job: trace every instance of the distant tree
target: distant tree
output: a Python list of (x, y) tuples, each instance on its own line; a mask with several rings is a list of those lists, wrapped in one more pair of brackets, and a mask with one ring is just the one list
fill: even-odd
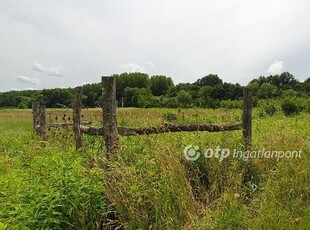
[[(102, 93), (102, 87), (100, 83), (97, 83), (93, 84), (89, 84), (83, 85), (83, 91), (82, 89), (83, 94), (82, 103), (83, 101), (83, 106), (87, 107), (91, 107), (98, 106), (98, 100)], [(102, 104), (101, 102), (100, 104)]]
[(258, 92), (258, 94), (259, 98), (264, 99), (268, 98), (272, 98), (278, 96), (278, 88), (276, 86), (272, 85), (269, 83), (265, 83), (263, 84), (262, 84)]
[(310, 95), (310, 77), (304, 81), (303, 84), (303, 88), (305, 92), (309, 95)]
[(153, 96), (151, 90), (148, 88), (142, 88), (138, 90), (137, 105), (138, 107), (147, 108), (152, 106), (154, 97)]
[(219, 75), (214, 74), (210, 74), (202, 78), (197, 80), (196, 83), (197, 84), (201, 86), (212, 86), (219, 85), (223, 84), (222, 78), (221, 80), (218, 76)]
[(42, 90), (42, 95), (43, 95), (46, 106), (46, 107), (53, 108), (66, 106), (64, 107), (71, 107), (73, 100), (73, 96), (74, 94), (73, 89), (70, 88), (66, 89), (57, 88), (53, 89), (46, 89)]
[(150, 90), (151, 89), (143, 88), (130, 88), (128, 87), (124, 89), (124, 106), (127, 107), (150, 107), (152, 104), (153, 100), (153, 96)]
[(150, 80), (148, 75), (144, 73), (123, 73), (119, 75), (114, 75), (116, 78), (116, 96), (118, 101), (121, 101), (124, 96), (124, 89), (128, 87), (131, 88), (148, 88), (150, 84)]
[(288, 98), (296, 97), (297, 96), (297, 92), (291, 89), (287, 89), (289, 90), (285, 90), (282, 92), (282, 96), (285, 97), (290, 97)]
[(152, 76), (150, 79), (150, 88), (152, 92), (153, 95), (156, 96), (166, 95), (168, 91), (168, 89), (173, 87), (174, 85), (172, 79), (169, 77), (164, 76), (160, 75), (155, 75), (157, 76)]
[(199, 97), (199, 91), (201, 87), (196, 84), (186, 83), (179, 83), (174, 87), (170, 88), (167, 93), (167, 96), (170, 97), (176, 97), (179, 92), (185, 90), (183, 91), (189, 92), (193, 99), (195, 99)]
[(137, 103), (138, 93), (138, 88), (134, 88), (126, 87), (124, 90), (123, 94), (124, 96), (123, 98), (124, 102), (124, 106), (127, 107), (138, 107)]
[(181, 107), (188, 107), (190, 106), (192, 101), (192, 97), (190, 93), (184, 90), (179, 91), (176, 97), (177, 101), (180, 103)]
[(288, 89), (295, 89), (295, 87), (298, 82), (298, 81), (291, 73), (287, 72), (283, 72), (279, 77), (280, 81), (280, 85), (278, 86), (279, 88)]
[(1, 103), (1, 107), (17, 107), (18, 103), (18, 102), (17, 98), (19, 94), (18, 93), (17, 91), (9, 91), (11, 92), (6, 92), (1, 95), (1, 97), (2, 97), (0, 101)]
[(17, 108), (21, 109), (25, 109), (28, 108), (26, 103), (24, 102), (20, 102), (17, 107)]
[(257, 96), (260, 85), (259, 84), (257, 81), (251, 81), (248, 85), (249, 88), (251, 89), (253, 96)]
[(201, 99), (200, 101), (200, 105), (201, 107), (205, 107), (207, 101), (211, 98), (212, 98), (213, 92), (213, 87), (209, 86), (204, 86), (200, 88), (199, 93), (199, 98)]
[(266, 79), (266, 83), (270, 83), (272, 85), (276, 86), (281, 89), (294, 89), (294, 88), (298, 82), (298, 81), (291, 73), (287, 72), (283, 72), (282, 74), (278, 75), (272, 75), (267, 77)]
[(259, 77), (250, 81), (250, 85), (252, 83), (256, 83), (254, 82), (258, 83), (259, 87), (260, 86), (265, 83), (268, 83), (265, 76), (259, 76)]
[(236, 83), (238, 84), (226, 83), (226, 82), (222, 84), (224, 85), (218, 86), (215, 87), (221, 88), (221, 95), (220, 95), (215, 99), (222, 100), (234, 100), (242, 98), (243, 94), (243, 90), (240, 84)]

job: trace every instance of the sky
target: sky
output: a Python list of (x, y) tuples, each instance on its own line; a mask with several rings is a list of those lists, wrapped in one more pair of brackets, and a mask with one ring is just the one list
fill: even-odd
[(58, 87), (73, 87), (87, 83), (99, 82), (102, 76), (125, 72), (144, 72), (152, 75), (165, 75), (171, 77), (175, 83), (192, 82), (209, 74), (216, 74), (226, 82), (246, 84), (251, 80), (261, 75), (267, 76), (289, 71), (301, 82), (310, 77), (310, 22), (309, 17), (310, 1), (306, 0), (191, 0), (55, 0), (0, 0), (0, 92), (12, 90), (53, 88)]

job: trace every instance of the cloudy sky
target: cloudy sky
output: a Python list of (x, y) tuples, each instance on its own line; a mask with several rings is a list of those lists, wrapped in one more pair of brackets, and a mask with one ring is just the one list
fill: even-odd
[(288, 71), (301, 81), (310, 76), (310, 21), (309, 17), (310, 1), (305, 0), (199, 0), (75, 0), (0, 0), (0, 92), (15, 89), (36, 89), (75, 86), (88, 82), (99, 82), (102, 75), (126, 72), (145, 72), (150, 75), (161, 74), (172, 77), (175, 82), (192, 82), (210, 73), (218, 74), (224, 81), (245, 84), (256, 76), (275, 74)]

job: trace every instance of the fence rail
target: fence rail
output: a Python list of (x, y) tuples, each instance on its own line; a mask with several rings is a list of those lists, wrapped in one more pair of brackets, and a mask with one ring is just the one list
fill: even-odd
[(106, 76), (102, 78), (102, 92), (103, 96), (102, 111), (102, 127), (91, 127), (85, 126), (91, 123), (89, 122), (81, 122), (82, 94), (82, 87), (76, 87), (75, 92), (75, 96), (73, 108), (73, 123), (54, 123), (46, 124), (45, 107), (36, 102), (33, 105), (33, 120), (35, 132), (41, 136), (45, 140), (47, 139), (46, 130), (47, 127), (66, 127), (72, 124), (75, 137), (76, 147), (78, 149), (82, 147), (82, 134), (101, 136), (104, 138), (107, 151), (107, 158), (118, 151), (119, 141), (118, 136), (131, 136), (157, 134), (169, 132), (188, 132), (199, 131), (218, 132), (227, 131), (242, 130), (244, 147), (247, 151), (251, 149), (252, 133), (252, 94), (249, 88), (245, 87), (243, 93), (243, 104), (242, 123), (222, 126), (221, 125), (205, 124), (187, 124), (183, 125), (165, 124), (161, 126), (155, 127), (137, 128), (117, 127), (116, 90), (115, 77)]
[[(241, 130), (242, 128), (242, 123), (239, 124), (229, 125), (224, 126), (216, 125), (199, 124), (191, 125), (183, 125), (165, 124), (161, 126), (157, 126), (142, 128), (135, 128), (119, 127), (117, 128), (118, 132), (119, 135), (124, 136), (134, 136), (143, 135), (158, 134), (170, 132), (189, 132), (200, 131), (217, 132), (228, 131)], [(104, 136), (104, 129), (101, 127), (91, 127), (80, 125), (80, 129), (82, 133), (89, 135), (102, 136)]]

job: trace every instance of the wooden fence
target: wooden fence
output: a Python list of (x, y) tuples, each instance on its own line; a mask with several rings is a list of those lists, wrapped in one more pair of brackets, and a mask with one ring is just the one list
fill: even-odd
[(243, 93), (243, 104), (242, 123), (223, 126), (206, 124), (190, 124), (184, 125), (166, 124), (157, 127), (135, 128), (117, 127), (117, 112), (116, 89), (116, 81), (114, 77), (104, 76), (102, 79), (102, 93), (103, 97), (102, 110), (102, 127), (89, 127), (85, 125), (90, 123), (82, 123), (81, 120), (82, 96), (82, 87), (75, 87), (75, 95), (73, 109), (73, 123), (56, 123), (46, 124), (45, 107), (39, 105), (37, 102), (33, 104), (33, 120), (35, 132), (41, 136), (43, 140), (47, 140), (46, 128), (54, 126), (65, 126), (72, 125), (75, 137), (76, 148), (78, 149), (82, 147), (83, 134), (101, 136), (103, 136), (107, 152), (107, 158), (118, 151), (119, 145), (119, 140), (118, 136), (144, 135), (157, 134), (168, 132), (185, 132), (200, 131), (217, 132), (238, 130), (242, 130), (244, 146), (245, 150), (251, 150), (252, 132), (252, 105), (251, 107), (252, 94), (249, 88), (245, 87)]

